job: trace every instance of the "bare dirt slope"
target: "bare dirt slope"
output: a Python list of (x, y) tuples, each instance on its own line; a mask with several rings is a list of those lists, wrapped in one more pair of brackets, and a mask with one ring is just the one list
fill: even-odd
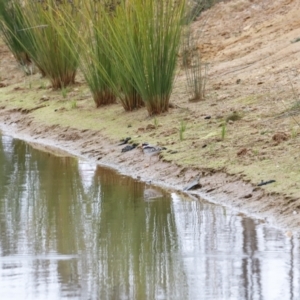
[[(38, 75), (24, 76), (6, 47), (1, 44), (0, 53), (1, 64), (0, 69), (0, 121), (2, 128), (10, 133), (42, 143), (54, 144), (74, 153), (93, 159), (103, 164), (112, 166), (143, 180), (151, 180), (180, 190), (200, 172), (202, 188), (194, 193), (214, 201), (260, 217), (277, 225), (299, 230), (300, 196), (300, 101), (299, 97), (300, 83), (300, 2), (290, 0), (233, 0), (220, 3), (206, 12), (192, 25), (195, 34), (198, 38), (197, 46), (201, 51), (203, 61), (209, 64), (206, 100), (194, 103), (187, 100), (191, 97), (185, 89), (185, 71), (179, 70), (171, 101), (173, 105), (168, 114), (149, 119), (145, 110), (127, 113), (118, 105), (95, 109), (91, 96), (82, 78), (78, 77), (77, 84), (69, 89), (66, 98), (61, 92), (49, 90), (47, 81)], [(148, 142), (165, 146), (167, 150), (162, 152), (160, 160), (145, 158), (140, 148), (123, 154), (117, 144), (119, 139), (128, 136), (137, 143)], [(187, 124), (183, 141), (179, 140), (179, 129), (182, 122)], [(258, 182), (275, 180), (270, 184), (258, 188)], [(222, 137), (222, 126), (226, 123), (226, 134)], [(234, 111), (238, 116), (238, 120), (233, 117)]]

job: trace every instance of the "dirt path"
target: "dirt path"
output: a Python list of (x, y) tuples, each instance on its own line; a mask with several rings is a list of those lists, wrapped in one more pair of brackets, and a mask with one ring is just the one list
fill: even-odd
[[(24, 76), (22, 72), (5, 46), (0, 45), (0, 125), (2, 130), (14, 136), (44, 145), (56, 146), (61, 149), (111, 167), (136, 178), (180, 190), (197, 175), (201, 174), (201, 188), (191, 193), (257, 217), (276, 226), (296, 231), (300, 230), (300, 151), (300, 107), (298, 96), (300, 85), (300, 63), (299, 59), (300, 41), (299, 2), (286, 0), (272, 1), (259, 1), (234, 0), (221, 3), (205, 13), (193, 24), (194, 32), (200, 31), (198, 46), (201, 50), (203, 60), (210, 63), (206, 100), (199, 103), (191, 103), (185, 88), (185, 72), (179, 72), (171, 101), (173, 105), (168, 114), (149, 119), (144, 109), (126, 114), (118, 104), (95, 110), (89, 91), (80, 76), (76, 85), (71, 87), (66, 98), (59, 92), (49, 89), (46, 81), (38, 75)], [(167, 147), (159, 160), (154, 157), (151, 161), (143, 155), (140, 148), (125, 153), (121, 152), (121, 146), (117, 146), (119, 139), (128, 136), (140, 144), (145, 141)], [(179, 140), (179, 127), (182, 120), (188, 124), (183, 140)], [(226, 136), (221, 138), (221, 126), (227, 119)], [(258, 186), (259, 182), (274, 180), (270, 185)], [(231, 120), (234, 111), (241, 117), (237, 120)]]

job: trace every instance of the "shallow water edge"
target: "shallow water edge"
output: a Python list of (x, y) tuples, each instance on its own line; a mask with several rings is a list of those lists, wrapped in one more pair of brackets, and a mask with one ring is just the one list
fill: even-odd
[[(288, 198), (284, 195), (270, 194), (260, 187), (255, 187), (251, 183), (243, 181), (242, 177), (238, 175), (230, 175), (225, 172), (198, 168), (186, 168), (160, 160), (150, 164), (138, 149), (123, 154), (117, 146), (117, 142), (106, 137), (101, 133), (87, 130), (83, 132), (77, 129), (60, 127), (59, 125), (51, 126), (35, 122), (31, 116), (9, 110), (2, 110), (0, 117), (0, 130), (5, 134), (25, 141), (42, 150), (66, 156), (70, 155), (86, 159), (101, 166), (112, 168), (121, 174), (127, 175), (139, 180), (171, 190), (184, 193), (183, 187), (200, 173), (202, 188), (187, 194), (193, 197), (201, 198), (213, 203), (219, 204), (244, 214), (261, 220), (275, 227), (290, 231), (300, 231), (300, 222), (298, 216), (293, 206), (286, 206)], [(72, 139), (73, 134), (77, 139)]]

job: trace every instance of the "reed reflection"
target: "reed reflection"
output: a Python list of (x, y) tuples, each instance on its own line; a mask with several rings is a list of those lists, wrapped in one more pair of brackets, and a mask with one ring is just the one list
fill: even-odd
[[(5, 193), (1, 193), (1, 245), (2, 255), (8, 256), (25, 255), (32, 256), (35, 261), (30, 263), (31, 270), (30, 274), (35, 282), (42, 282), (46, 285), (52, 275), (49, 254), (77, 254), (80, 247), (80, 235), (76, 235), (77, 228), (77, 215), (81, 215), (80, 204), (86, 196), (83, 192), (81, 181), (78, 170), (78, 164), (76, 160), (66, 157), (57, 157), (36, 150), (20, 141), (12, 140), (10, 151), (13, 162), (9, 159), (1, 161), (7, 172), (1, 174), (1, 178), (9, 178), (9, 180), (1, 180), (2, 189)], [(58, 276), (63, 288), (68, 290), (70, 285), (78, 286), (78, 273), (74, 262), (66, 264), (55, 256), (51, 259), (56, 261)], [(28, 262), (24, 262), (22, 257), (23, 264), (28, 266)]]
[[(176, 243), (177, 236), (174, 218), (171, 212), (171, 199), (166, 195), (155, 201), (144, 201), (145, 185), (134, 181), (127, 177), (120, 176), (109, 170), (98, 168), (95, 173), (93, 168), (86, 163), (67, 157), (57, 157), (36, 150), (20, 141), (13, 140), (9, 151), (14, 159), (7, 159), (2, 163), (7, 167), (1, 175), (10, 179), (0, 181), (5, 191), (1, 195), (1, 256), (28, 255), (34, 259), (26, 266), (31, 269), (32, 282), (46, 284), (55, 277), (61, 286), (61, 291), (69, 292), (75, 290), (92, 298), (111, 299), (118, 296), (133, 299), (153, 299), (157, 297), (184, 297), (186, 290), (176, 288), (176, 278), (184, 281), (184, 274), (181, 274), (180, 260), (171, 254), (177, 250)], [(53, 262), (56, 267), (53, 272)], [(19, 268), (25, 265), (20, 263)], [(62, 260), (61, 255), (65, 255)]]
[(173, 215), (171, 211), (171, 199), (166, 194), (157, 201), (144, 201), (144, 193), (145, 185), (123, 176), (117, 176), (114, 172), (98, 168), (94, 178), (101, 187), (101, 211), (94, 231), (96, 235), (96, 239), (90, 239), (89, 252), (92, 266), (94, 261), (99, 261), (98, 265), (94, 264), (93, 275), (95, 279), (94, 286), (90, 286), (90, 293), (96, 295), (103, 299), (156, 299), (160, 296), (164, 299), (174, 299), (186, 296), (187, 290), (175, 286), (178, 280), (184, 282), (185, 277), (182, 271), (181, 261), (171, 253), (177, 252), (177, 234)]
[(204, 201), (185, 201), (173, 193), (173, 206), (178, 236), (178, 243), (180, 250), (180, 256), (184, 263), (184, 268), (187, 279), (189, 294), (194, 295), (194, 299), (280, 299), (300, 299), (300, 286), (299, 282), (300, 276), (300, 240), (298, 236), (287, 237), (281, 231), (271, 227), (259, 221), (237, 215), (219, 206), (210, 204)]

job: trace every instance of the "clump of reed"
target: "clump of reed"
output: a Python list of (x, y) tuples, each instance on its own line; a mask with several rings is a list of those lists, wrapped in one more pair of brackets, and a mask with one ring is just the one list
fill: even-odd
[(0, 3), (0, 30), (4, 41), (6, 45), (7, 45), (17, 61), (23, 66), (27, 66), (31, 64), (31, 60), (29, 56), (24, 47), (26, 40), (26, 34), (20, 29), (25, 27), (25, 20), (22, 14), (22, 10), (21, 5), (17, 2), (5, 0), (1, 0)]
[[(17, 12), (16, 17), (16, 23), (18, 26), (15, 31), (11, 30), (8, 32), (18, 41), (34, 63), (39, 69), (43, 76), (47, 77), (50, 81), (53, 88), (58, 89), (63, 88), (75, 82), (75, 77), (78, 66), (78, 51), (70, 49), (70, 45), (76, 45), (70, 41), (74, 38), (70, 36), (73, 31), (69, 31), (69, 19), (67, 23), (60, 15), (63, 10), (68, 10), (74, 14), (74, 24), (76, 10), (74, 6), (74, 1), (67, 1), (45, 0), (41, 1), (29, 0), (23, 2), (22, 7), (17, 0), (11, 1), (13, 9)], [(17, 34), (22, 32), (22, 38)]]
[[(117, 9), (121, 2), (116, 0), (100, 0), (98, 1), (87, 1), (83, 3), (80, 8), (80, 13), (82, 17), (82, 30), (80, 34), (73, 43), (79, 43), (80, 47), (80, 68), (91, 91), (95, 103), (97, 107), (114, 103), (119, 99), (125, 110), (130, 111), (145, 105), (144, 104), (141, 97), (136, 90), (131, 81), (127, 76), (126, 70), (127, 70), (121, 57), (118, 57), (116, 51), (120, 38), (115, 29), (118, 23)], [(71, 27), (73, 32), (77, 32), (77, 28), (73, 23)], [(70, 16), (64, 14), (63, 19), (70, 19)], [(119, 34), (123, 34), (120, 30)]]
[[(75, 83), (75, 78), (78, 67), (78, 61), (79, 53), (75, 43), (73, 43), (74, 37), (74, 32), (70, 30), (69, 23), (75, 24), (79, 21), (76, 18), (77, 11), (75, 5), (76, 1), (67, 1), (43, 0), (40, 4), (33, 0), (29, 0), (28, 3), (27, 15), (28, 19), (28, 25), (34, 28), (27, 31), (32, 36), (31, 40), (33, 41), (31, 48), (35, 54), (32, 58), (36, 64), (50, 81), (54, 89), (59, 89), (64, 88), (69, 85)], [(65, 10), (69, 11), (72, 17), (70, 22), (60, 18), (60, 14)]]
[(197, 47), (196, 36), (192, 34), (191, 29), (188, 25), (185, 29), (182, 40), (181, 50), (182, 52), (182, 64), (185, 71), (186, 77), (186, 83), (187, 91), (191, 96), (190, 101), (200, 101), (205, 99), (205, 93), (207, 78), (207, 71), (208, 65), (202, 62), (201, 58), (201, 54)]
[(178, 49), (180, 41), (185, 4), (184, 0), (180, 1), (172, 0), (161, 1), (155, 0), (139, 0), (107, 1), (103, 0), (97, 2), (89, 1), (84, 5), (83, 14), (85, 18), (85, 36), (82, 36), (81, 67), (94, 98), (97, 107), (106, 104), (114, 102), (117, 95), (125, 110), (133, 110), (145, 105), (150, 115), (159, 114), (168, 110), (170, 97), (175, 76)]
[[(159, 114), (168, 110), (169, 104), (169, 100), (174, 82), (178, 50), (180, 41), (185, 3), (184, 0), (180, 1), (172, 0), (161, 1), (155, 0), (130, 0), (120, 2), (117, 6), (112, 16), (104, 14), (109, 31), (109, 35), (99, 33), (102, 40), (102, 46), (108, 48), (116, 69), (116, 75), (115, 80), (121, 93), (119, 94), (122, 105), (127, 111), (145, 105), (148, 111), (149, 115)], [(102, 68), (102, 75), (108, 75)]]
[[(19, 42), (30, 58), (40, 70), (51, 82), (54, 88), (64, 88), (75, 80), (76, 71), (79, 64), (90, 89), (97, 107), (115, 102), (119, 99), (125, 110), (132, 110), (145, 106), (150, 116), (168, 111), (169, 101), (173, 86), (181, 37), (185, 7), (185, 0), (89, 0), (85, 1), (81, 0), (27, 0), (22, 7), (18, 22), (23, 21), (22, 25), (18, 25), (17, 32), (24, 34), (24, 39), (18, 38), (14, 30), (9, 31)], [(11, 0), (12, 3), (19, 3), (18, 0)]]
[(153, 0), (134, 0), (126, 2), (123, 6), (120, 6), (119, 16), (122, 26), (116, 27), (116, 31), (119, 38), (119, 46), (123, 46), (116, 49), (117, 55), (124, 61), (127, 68), (127, 77), (135, 87), (145, 104), (149, 115), (159, 114), (168, 111), (170, 97), (174, 81), (177, 59), (178, 50), (180, 42), (182, 27), (182, 21), (184, 13), (185, 1), (167, 0), (163, 1)]
[[(82, 34), (79, 38), (81, 47), (80, 56), (80, 68), (91, 91), (96, 107), (99, 107), (103, 105), (111, 104), (116, 102), (118, 87), (116, 80), (116, 69), (113, 64), (113, 51), (111, 44), (107, 43), (104, 45), (105, 40), (110, 38), (107, 23), (112, 16), (112, 13), (114, 9), (113, 1), (104, 1), (87, 1), (81, 8), (82, 19), (83, 23)], [(73, 26), (73, 31), (77, 31), (77, 28)]]
[[(117, 6), (114, 17), (109, 19), (109, 27), (111, 32), (108, 44), (111, 44), (114, 52), (114, 65), (118, 67), (116, 73), (120, 91), (119, 97), (122, 105), (126, 111), (131, 111), (145, 106), (142, 96), (137, 86), (137, 83), (132, 71), (132, 61), (127, 59), (126, 54), (124, 51), (124, 47), (127, 43), (132, 43), (132, 47), (136, 49), (140, 49), (141, 45), (139, 38), (140, 34), (136, 17), (133, 13), (131, 4), (125, 1), (124, 1)], [(129, 19), (131, 23), (127, 23)]]

